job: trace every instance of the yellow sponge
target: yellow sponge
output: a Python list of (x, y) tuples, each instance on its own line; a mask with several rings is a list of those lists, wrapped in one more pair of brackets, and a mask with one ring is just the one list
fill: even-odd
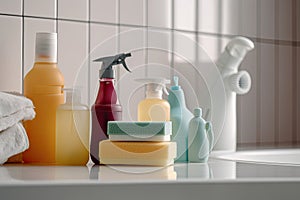
[(115, 142), (108, 140), (102, 140), (99, 145), (99, 155), (101, 164), (108, 164), (131, 165), (144, 165), (161, 166), (165, 166), (170, 165), (174, 163), (174, 158), (176, 158), (176, 153), (177, 151), (175, 142), (135, 142), (137, 141), (131, 142)]

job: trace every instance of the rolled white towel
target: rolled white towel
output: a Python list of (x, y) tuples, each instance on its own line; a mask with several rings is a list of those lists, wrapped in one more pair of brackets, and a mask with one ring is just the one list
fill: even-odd
[(35, 113), (33, 104), (31, 100), (27, 98), (22, 96), (18, 96), (2, 92), (0, 92), (0, 131), (4, 130), (10, 127), (11, 127), (20, 121), (25, 120), (30, 120), (34, 118), (35, 117)]
[(29, 141), (25, 130), (22, 124), (20, 122), (7, 129), (0, 132), (0, 164), (2, 164), (7, 161), (8, 158), (12, 156), (22, 152), (29, 148)]

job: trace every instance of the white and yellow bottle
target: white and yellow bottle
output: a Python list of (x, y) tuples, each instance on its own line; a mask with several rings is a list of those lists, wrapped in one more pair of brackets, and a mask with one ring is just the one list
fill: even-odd
[(35, 62), (33, 68), (26, 74), (24, 81), (24, 94), (27, 98), (31, 99), (35, 107), (36, 116), (34, 120), (24, 122), (30, 145), (29, 149), (23, 152), (23, 159), (25, 163), (54, 164), (55, 162), (55, 138), (56, 108), (65, 101), (62, 88), (64, 87), (64, 78), (57, 65), (57, 33), (46, 33), (40, 32), (36, 34)]
[(162, 98), (163, 92), (164, 91), (168, 96), (168, 93), (165, 85), (170, 83), (170, 80), (168, 80), (161, 78), (147, 78), (145, 79), (136, 79), (136, 81), (146, 84), (146, 98), (139, 103), (138, 108), (138, 121), (170, 121), (170, 105), (167, 101)]
[(57, 108), (56, 115), (56, 164), (61, 165), (84, 165), (88, 162), (89, 156), (89, 135), (90, 113), (88, 107), (80, 103), (80, 91), (73, 89), (65, 89), (66, 99), (66, 103), (61, 105)]

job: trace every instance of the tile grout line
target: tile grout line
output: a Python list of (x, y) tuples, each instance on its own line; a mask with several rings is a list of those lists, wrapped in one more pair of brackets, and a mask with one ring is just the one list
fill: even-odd
[(24, 23), (25, 19), (24, 21), (24, 0), (20, 1), (22, 2), (22, 17), (21, 21), (22, 25), (21, 30), (21, 41), (22, 39), (21, 46), (21, 64), (22, 70), (21, 68), (22, 83), (21, 81), (22, 87), (22, 94), (24, 94), (24, 84), (25, 68), (24, 64), (25, 66), (24, 59), (25, 54), (24, 51), (24, 37), (25, 39), (24, 34), (25, 33), (24, 28), (25, 28)]
[[(256, 84), (257, 85), (256, 102), (257, 107), (256, 108), (256, 146), (260, 146), (262, 142), (261, 122), (261, 86), (260, 88), (261, 82), (261, 43), (257, 43), (257, 48), (256, 73), (257, 77)], [(260, 0), (256, 1), (257, 13), (257, 34), (260, 38), (261, 34), (261, 5), (259, 1)]]
[[(297, 130), (297, 112), (298, 108), (297, 101), (298, 92), (297, 83), (297, 47), (293, 47), (292, 50), (292, 105), (294, 109), (292, 109), (292, 140), (296, 146), (298, 137)], [(292, 39), (293, 41), (297, 41), (297, 0), (292, 0)]]
[(171, 64), (170, 62), (171, 66), (170, 77), (173, 77), (175, 75), (174, 64), (174, 53), (175, 49), (174, 44), (175, 40), (174, 36), (175, 37), (174, 33), (175, 19), (175, 0), (171, 0), (171, 42), (170, 40), (171, 44)]
[[(223, 24), (222, 21), (222, 17), (223, 13), (222, 6), (223, 6), (222, 1), (219, 1), (218, 10), (218, 15), (217, 20), (218, 18), (218, 33), (222, 33), (223, 26), (221, 25)], [(218, 44), (217, 51), (220, 52), (222, 51), (222, 44), (220, 41)]]
[[(56, 29), (57, 35), (58, 33), (58, 0), (55, 1), (56, 5), (56, 14), (55, 12), (56, 18), (55, 16)], [(58, 48), (58, 43), (57, 45), (57, 50)], [(57, 54), (59, 55), (58, 52)]]
[[(198, 66), (200, 62), (199, 59), (199, 38), (197, 33), (195, 33), (195, 39), (196, 43), (195, 48), (195, 65)], [(199, 29), (199, 14), (198, 10), (199, 6), (199, 1), (195, 1), (195, 30), (198, 31)], [(197, 88), (200, 88), (200, 83), (199, 81), (195, 81), (196, 83), (195, 87), (197, 92), (198, 90), (200, 90)], [(194, 79), (197, 80), (198, 74), (196, 73), (198, 72), (194, 73)], [(198, 101), (200, 96), (199, 92), (196, 93), (196, 94)], [(197, 102), (197, 106), (200, 106), (199, 103), (200, 102)]]
[[(241, 139), (242, 127), (241, 127), (243, 123), (242, 122), (242, 118), (240, 118), (242, 107), (242, 97), (240, 95), (236, 95), (236, 115), (238, 120), (239, 118), (239, 124), (237, 120), (236, 127), (237, 132), (236, 137), (236, 143), (237, 147), (239, 143), (239, 142), (243, 141)], [(239, 7), (238, 16), (240, 16), (239, 21), (238, 28), (240, 33), (241, 31), (242, 33), (242, 23), (243, 19), (241, 13), (241, 11), (243, 7), (243, 2), (239, 2)]]
[[(279, 121), (280, 123), (279, 117), (280, 119), (280, 114), (279, 107), (280, 109), (279, 102), (279, 66), (279, 46), (277, 45), (276, 44), (274, 49), (275, 59), (275, 65), (274, 63), (275, 71), (275, 77), (274, 81), (275, 89), (275, 104), (274, 111), (275, 131), (275, 146), (278, 146), (280, 142), (279, 127), (280, 129)], [(275, 0), (275, 23), (274, 28), (275, 38), (278, 38), (279, 36), (279, 15), (278, 17), (279, 9), (279, 0)]]
[(88, 44), (87, 48), (88, 54), (87, 53), (88, 63), (88, 69), (87, 80), (88, 80), (87, 84), (88, 90), (87, 88), (88, 95), (87, 93), (88, 97), (88, 104), (90, 107), (91, 103), (91, 90), (90, 92), (91, 84), (91, 74), (90, 76), (91, 70), (90, 58), (91, 48), (91, 22), (90, 24), (91, 16), (91, 0), (89, 0), (87, 1), (88, 5), (88, 33), (87, 46)]
[[(55, 13), (55, 30), (56, 28), (55, 32), (57, 33), (57, 60), (58, 67), (60, 63), (59, 62), (59, 57), (58, 55), (60, 55), (59, 52), (59, 47), (60, 45), (59, 41), (58, 26), (58, 19), (57, 21), (58, 17), (58, 0), (56, 0), (55, 3), (55, 10), (56, 8)], [(65, 84), (64, 82), (64, 86), (65, 88)]]
[[(65, 21), (81, 23), (87, 23), (112, 26), (122, 26), (136, 28), (144, 28), (155, 29), (160, 30), (175, 31), (194, 34), (210, 36), (228, 38), (232, 38), (239, 35), (233, 34), (228, 34), (216, 33), (199, 31), (195, 31), (180, 29), (159, 27), (153, 26), (146, 26), (130, 24), (125, 24), (115, 23), (105, 22), (95, 21), (89, 20), (91, 21), (78, 20), (62, 18), (57, 18), (58, 21)], [(276, 39), (264, 38), (255, 37), (249, 36), (245, 36), (247, 37), (255, 42), (257, 42), (269, 44), (274, 44), (288, 46), (300, 46), (300, 41), (293, 41)], [(8, 14), (0, 13), (0, 16), (22, 17), (26, 18), (43, 19), (52, 20), (56, 20), (56, 18), (46, 17), (37, 16), (21, 15)]]
[[(121, 49), (120, 47), (121, 41), (120, 35), (121, 31), (120, 19), (121, 9), (121, 7), (120, 9), (121, 5), (121, 1), (120, 3), (121, 0), (116, 0), (117, 4), (117, 9), (116, 7), (117, 11), (116, 13), (117, 17), (117, 44), (116, 49), (119, 54)], [(117, 80), (119, 80), (121, 71), (120, 70), (119, 66), (117, 69)], [(117, 84), (117, 89), (119, 93), (120, 91), (120, 84)]]
[(148, 50), (149, 42), (149, 37), (148, 39), (149, 35), (148, 30), (149, 30), (148, 25), (149, 24), (148, 19), (148, 13), (149, 15), (148, 11), (149, 7), (148, 6), (148, 0), (144, 0), (144, 4), (143, 6), (145, 19), (146, 31), (143, 30), (143, 34), (145, 38), (145, 41), (144, 46), (146, 47), (145, 50), (144, 55), (145, 53), (145, 65), (146, 63), (145, 77), (148, 77), (149, 71), (148, 73), (149, 67), (148, 65), (149, 61), (149, 54), (148, 56), (149, 52)]

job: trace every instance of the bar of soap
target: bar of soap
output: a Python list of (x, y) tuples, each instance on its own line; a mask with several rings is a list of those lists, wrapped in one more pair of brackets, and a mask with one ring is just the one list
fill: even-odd
[(171, 140), (172, 128), (172, 124), (170, 121), (166, 122), (135, 122), (113, 121), (109, 121), (108, 124), (107, 134), (108, 134), (110, 140), (115, 141), (169, 141)]
[(99, 151), (100, 163), (103, 164), (131, 165), (138, 165), (161, 166), (165, 166), (169, 165), (174, 164), (174, 160), (176, 157), (176, 153), (177, 151), (175, 142), (140, 142), (142, 141), (134, 142), (128, 142), (124, 141), (120, 142), (116, 142), (108, 140), (102, 140), (99, 145)]

